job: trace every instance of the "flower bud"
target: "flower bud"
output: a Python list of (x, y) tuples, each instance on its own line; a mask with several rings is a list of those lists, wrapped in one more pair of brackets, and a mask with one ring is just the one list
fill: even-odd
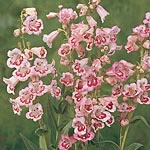
[(18, 29), (14, 30), (14, 33), (13, 33), (15, 37), (18, 37), (20, 34), (20, 29)]

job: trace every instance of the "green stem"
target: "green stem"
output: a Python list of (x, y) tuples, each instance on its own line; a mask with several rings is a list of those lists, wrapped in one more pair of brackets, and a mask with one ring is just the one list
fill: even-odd
[[(39, 145), (41, 150), (48, 150), (46, 141), (46, 137), (44, 133), (42, 133), (42, 134), (39, 138)], [(42, 118), (39, 122), (39, 124), (41, 129), (44, 128), (44, 123)]]
[[(121, 138), (120, 145), (120, 150), (124, 150), (124, 148), (126, 140), (128, 133), (129, 129), (129, 125), (128, 125), (125, 130), (123, 137), (124, 138), (119, 137)], [(129, 123), (132, 118), (134, 112), (130, 112), (132, 113), (129, 113), (128, 117)]]
[[(60, 121), (60, 114), (58, 114), (57, 121), (57, 127), (59, 127)], [(56, 136), (56, 143), (58, 141), (59, 131), (57, 129)]]
[(75, 150), (78, 150), (77, 143), (75, 143)]

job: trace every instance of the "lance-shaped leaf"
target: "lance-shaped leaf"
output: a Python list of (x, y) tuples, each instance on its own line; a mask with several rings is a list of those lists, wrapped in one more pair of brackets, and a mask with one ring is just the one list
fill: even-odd
[(69, 131), (72, 126), (72, 120), (70, 120), (64, 127), (62, 130), (63, 135), (64, 134), (68, 134)]
[(20, 135), (27, 149), (28, 150), (39, 150), (39, 148), (27, 138), (21, 133), (20, 134)]
[(134, 143), (130, 145), (126, 148), (124, 149), (127, 150), (137, 150), (142, 147), (143, 147), (143, 145), (139, 143)]
[(48, 133), (50, 136), (50, 142), (53, 146), (55, 144), (56, 140), (57, 125), (56, 120), (56, 114), (53, 107), (52, 103), (52, 99), (49, 97), (47, 106), (47, 110), (46, 114), (47, 118), (47, 124), (46, 122), (48, 129), (49, 133)]
[(147, 121), (143, 116), (137, 115), (136, 117), (135, 115), (131, 121), (131, 123), (134, 123), (141, 120), (149, 129), (150, 127), (150, 125)]

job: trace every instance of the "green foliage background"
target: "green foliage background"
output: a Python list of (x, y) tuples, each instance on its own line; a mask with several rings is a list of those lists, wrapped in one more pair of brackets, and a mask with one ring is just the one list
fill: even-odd
[[(46, 19), (46, 14), (51, 11), (58, 11), (58, 4), (62, 4), (66, 7), (70, 7), (75, 8), (75, 5), (81, 2), (88, 1), (86, 0), (0, 0), (0, 150), (26, 150), (26, 149), (19, 135), (20, 132), (33, 141), (33, 142), (38, 143), (38, 137), (34, 133), (35, 129), (38, 127), (38, 123), (34, 123), (33, 121), (25, 119), (24, 113), (21, 117), (19, 117), (13, 114), (10, 103), (9, 104), (8, 100), (11, 95), (8, 95), (6, 91), (6, 85), (2, 81), (2, 77), (10, 77), (12, 70), (6, 66), (7, 56), (7, 51), (15, 48), (19, 40), (13, 37), (13, 30), (19, 27), (19, 16), (22, 9), (26, 7), (36, 7), (38, 11), (39, 18), (43, 19), (45, 28), (43, 33), (49, 33), (54, 30), (60, 27), (56, 19), (50, 20)], [(102, 4), (110, 13), (103, 25), (105, 27), (110, 27), (114, 25), (118, 25), (121, 29), (121, 33), (119, 33), (118, 43), (125, 45), (126, 41), (128, 35), (131, 34), (132, 28), (141, 23), (144, 17), (145, 12), (150, 11), (150, 0), (103, 0)], [(145, 150), (150, 150), (150, 129), (145, 126), (142, 122), (139, 122), (131, 126), (130, 131), (127, 140), (127, 145), (128, 145), (134, 142), (140, 142), (145, 146)], [(28, 37), (31, 41), (33, 46), (39, 46), (43, 45), (47, 48), (48, 52), (48, 58), (50, 62), (52, 58), (56, 58), (58, 48), (60, 44), (64, 37), (59, 37), (59, 42), (54, 42), (53, 48), (49, 49), (42, 41), (42, 35), (38, 36), (39, 37), (33, 36)], [(110, 139), (118, 143), (119, 141), (119, 127), (117, 124), (112, 126), (112, 128), (107, 128), (102, 131), (103, 139)], [(135, 52), (128, 55), (124, 49), (122, 51), (118, 52), (112, 57), (113, 61), (122, 59), (123, 58), (130, 61), (134, 63), (138, 60), (138, 56)], [(138, 106), (136, 113), (144, 116), (150, 124), (150, 106)], [(17, 91), (23, 87), (24, 87), (21, 82), (17, 87)], [(45, 102), (47, 97), (41, 98)], [(99, 20), (99, 24), (100, 28), (102, 25)], [(111, 150), (108, 145), (107, 150)], [(57, 65), (60, 69), (62, 68)], [(97, 21), (99, 18), (97, 16)]]

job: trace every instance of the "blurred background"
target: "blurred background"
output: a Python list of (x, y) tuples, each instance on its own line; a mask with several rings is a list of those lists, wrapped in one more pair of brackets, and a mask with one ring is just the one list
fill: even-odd
[[(44, 27), (43, 33), (47, 33), (47, 34), (61, 26), (57, 23), (57, 19), (47, 20), (46, 15), (51, 11), (58, 12), (58, 5), (62, 4), (66, 7), (70, 7), (75, 8), (76, 4), (83, 2), (87, 0), (0, 0), (0, 83), (0, 146), (0, 150), (26, 150), (26, 149), (19, 135), (20, 132), (30, 139), (35, 143), (38, 143), (38, 137), (34, 134), (35, 130), (38, 126), (38, 123), (34, 123), (34, 122), (25, 118), (24, 113), (20, 116), (14, 115), (12, 111), (11, 105), (7, 100), (12, 96), (6, 93), (6, 86), (1, 79), (4, 77), (10, 78), (12, 71), (13, 70), (8, 68), (6, 64), (7, 58), (7, 51), (12, 49), (16, 47), (19, 40), (13, 36), (13, 30), (19, 27), (19, 16), (22, 9), (28, 7), (33, 7), (37, 8), (38, 13), (38, 17), (42, 19), (44, 23)], [(145, 15), (145, 12), (150, 11), (150, 0), (102, 0), (102, 6), (111, 13), (106, 19), (105, 24), (104, 22), (103, 27), (111, 27), (114, 25), (118, 25), (121, 29), (118, 38), (118, 44), (125, 45), (127, 37), (132, 32), (132, 28), (142, 23), (142, 21)], [(145, 150), (150, 150), (150, 129), (146, 127), (143, 123), (139, 121), (135, 124), (131, 126), (129, 134), (127, 140), (127, 145), (134, 142), (139, 142), (145, 145)], [(51, 63), (52, 58), (56, 58), (58, 48), (60, 44), (58, 44), (55, 41), (52, 49), (48, 49), (48, 48), (42, 40), (42, 35), (38, 36), (34, 36), (26, 37), (32, 42), (32, 46), (40, 46), (44, 45), (48, 51), (48, 58)], [(118, 143), (119, 141), (119, 125), (113, 125), (112, 128), (107, 128), (101, 132), (105, 139), (111, 139)], [(132, 53), (127, 55), (123, 47), (123, 50), (115, 53), (117, 54), (111, 58), (114, 60), (119, 60), (123, 58), (130, 61), (134, 63), (139, 59), (136, 53)], [(136, 113), (144, 116), (150, 124), (150, 106), (139, 106)], [(20, 89), (25, 86), (22, 83), (17, 86), (16, 90)], [(60, 42), (62, 39), (64, 37), (60, 37)], [(98, 16), (96, 20), (100, 20)], [(99, 26), (101, 27), (102, 25), (100, 22)], [(108, 146), (107, 150), (111, 150)], [(45, 99), (43, 97), (43, 102)]]

